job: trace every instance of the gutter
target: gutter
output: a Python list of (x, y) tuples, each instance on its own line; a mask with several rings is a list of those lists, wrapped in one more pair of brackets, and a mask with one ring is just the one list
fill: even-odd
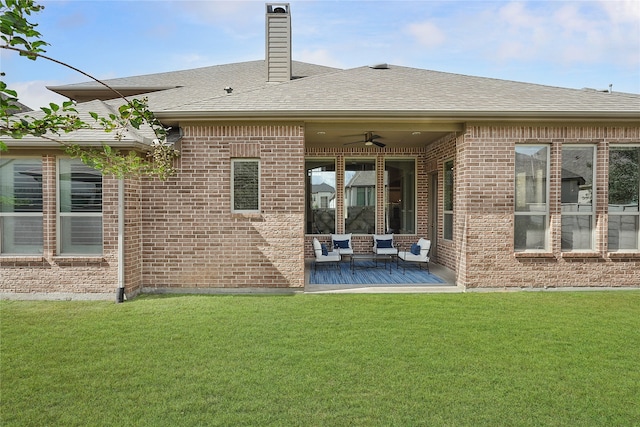
[(475, 111), (418, 111), (412, 110), (392, 111), (343, 111), (337, 110), (307, 111), (275, 111), (159, 111), (154, 113), (157, 118), (163, 120), (189, 120), (200, 121), (216, 119), (235, 120), (271, 120), (275, 119), (284, 120), (299, 120), (312, 121), (320, 119), (330, 119), (340, 121), (359, 119), (368, 119), (378, 121), (382, 119), (404, 120), (411, 121), (433, 120), (458, 122), (463, 121), (491, 121), (542, 120), (564, 120), (568, 119), (588, 121), (599, 120), (611, 120), (634, 121), (640, 123), (640, 111), (618, 111), (612, 112), (592, 111), (560, 112), (540, 111), (521, 112), (505, 111), (479, 112)]

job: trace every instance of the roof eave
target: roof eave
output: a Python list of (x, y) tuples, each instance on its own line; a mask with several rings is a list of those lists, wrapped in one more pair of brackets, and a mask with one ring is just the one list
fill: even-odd
[(180, 86), (173, 85), (153, 86), (113, 86), (109, 88), (102, 86), (81, 86), (68, 85), (64, 86), (46, 86), (46, 88), (58, 94), (77, 101), (82, 102), (95, 99), (108, 100), (117, 98), (121, 95), (127, 97), (134, 96), (176, 88)]
[(28, 137), (19, 139), (8, 139), (2, 140), (9, 149), (14, 148), (26, 149), (35, 148), (58, 148), (63, 149), (68, 145), (78, 145), (84, 147), (101, 147), (105, 145), (118, 149), (130, 149), (138, 151), (147, 151), (151, 145), (143, 142), (130, 140), (116, 140), (112, 139), (108, 140), (80, 141), (56, 141), (51, 139), (43, 138)]
[(333, 119), (337, 121), (356, 119), (366, 119), (377, 120), (381, 119), (408, 120), (434, 120), (458, 122), (463, 121), (538, 121), (542, 120), (551, 121), (567, 120), (578, 121), (592, 121), (596, 120), (617, 121), (635, 121), (640, 123), (640, 111), (614, 111), (610, 112), (594, 111), (452, 111), (445, 110), (435, 111), (400, 110), (366, 111), (324, 110), (320, 111), (303, 110), (292, 111), (162, 111), (154, 113), (159, 120), (188, 120), (193, 121), (216, 120), (222, 119), (227, 120), (302, 120)]

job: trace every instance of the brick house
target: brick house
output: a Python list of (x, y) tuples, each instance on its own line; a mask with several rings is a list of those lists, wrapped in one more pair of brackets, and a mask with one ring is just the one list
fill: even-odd
[[(57, 143), (35, 138), (8, 141), (9, 151), (0, 155), (0, 179), (3, 205), (0, 211), (0, 291), (4, 293), (112, 295), (120, 285), (130, 297), (146, 290), (303, 289), (306, 259), (312, 256), (311, 241), (314, 236), (327, 243), (330, 233), (352, 233), (355, 252), (370, 251), (373, 233), (393, 232), (398, 243), (409, 244), (424, 236), (432, 241), (432, 260), (455, 271), (458, 286), (469, 288), (513, 287), (640, 286), (640, 95), (603, 91), (567, 89), (381, 64), (345, 70), (292, 61), (289, 4), (266, 5), (266, 60), (110, 80), (108, 84), (128, 96), (146, 96), (158, 118), (177, 132), (178, 173), (166, 181), (106, 177), (65, 156)], [(108, 113), (118, 106), (111, 93), (93, 82), (49, 88), (78, 102), (79, 112)], [(131, 130), (120, 142), (103, 133), (84, 130), (61, 137), (71, 142), (138, 150), (149, 144), (151, 136)], [(335, 189), (331, 203), (313, 203), (313, 186)]]

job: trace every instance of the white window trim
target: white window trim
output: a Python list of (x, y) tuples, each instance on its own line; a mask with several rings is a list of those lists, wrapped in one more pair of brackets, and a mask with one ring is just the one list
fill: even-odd
[[(592, 197), (591, 212), (582, 212), (578, 211), (574, 212), (566, 212), (562, 211), (562, 205), (561, 207), (561, 227), (560, 234), (562, 237), (562, 216), (584, 216), (591, 215), (591, 247), (588, 249), (578, 249), (562, 250), (562, 252), (586, 252), (595, 251), (596, 239), (596, 235), (595, 218), (597, 195), (596, 191), (597, 187), (596, 182), (598, 170), (597, 157), (597, 145), (593, 144), (564, 144), (561, 148), (561, 155), (564, 155), (564, 148), (593, 148), (593, 154), (592, 161), (593, 165), (592, 172)], [(562, 160), (559, 165), (562, 169)], [(562, 170), (560, 174), (562, 181)], [(562, 204), (562, 200), (559, 201)]]
[[(56, 163), (56, 245), (56, 255), (63, 257), (85, 257), (90, 258), (103, 255), (104, 249), (104, 221), (103, 217), (104, 205), (104, 197), (103, 199), (101, 208), (101, 212), (60, 212), (60, 207), (62, 206), (62, 202), (60, 199), (62, 194), (60, 182), (60, 173), (61, 169), (60, 162), (64, 160), (73, 160), (69, 158), (59, 157)], [(62, 245), (63, 237), (61, 232), (62, 230), (62, 217), (98, 217), (102, 219), (102, 249), (101, 254), (86, 254), (74, 252), (62, 252)]]
[[(552, 147), (551, 144), (515, 144), (515, 148), (520, 147), (547, 147), (546, 172), (546, 209), (543, 211), (517, 211), (514, 206), (514, 216), (530, 216), (534, 215), (541, 216), (545, 216), (545, 239), (544, 248), (540, 249), (530, 249), (518, 250), (514, 248), (515, 253), (547, 253), (550, 249), (550, 186), (551, 170), (551, 151)], [(514, 187), (514, 202), (515, 204), (515, 193), (516, 189)], [(517, 151), (514, 148), (514, 157)]]
[[(347, 233), (346, 228), (347, 213), (346, 192), (347, 178), (346, 180), (347, 164), (350, 162), (362, 162), (373, 161), (375, 174), (375, 185), (373, 194), (375, 217), (373, 226), (374, 230), (377, 230), (378, 222), (378, 196), (377, 198), (378, 190), (378, 159), (375, 157), (353, 157), (345, 156), (344, 158), (342, 174), (343, 179), (342, 192), (343, 202), (342, 207), (343, 211), (342, 213), (343, 229), (345, 233)], [(364, 233), (351, 233), (354, 235), (371, 235)]]
[[(608, 200), (607, 203), (607, 216), (634, 216), (639, 217), (639, 224), (640, 222), (640, 211), (610, 211)], [(609, 246), (608, 253), (636, 253), (640, 252), (640, 225), (637, 231), (637, 237), (638, 247), (634, 249), (620, 249), (612, 251)], [(640, 148), (640, 144), (611, 144), (608, 151), (618, 148)], [(609, 240), (609, 234), (607, 228), (607, 244)], [(607, 176), (607, 188), (609, 183), (609, 176)], [(610, 162), (610, 154), (607, 161)], [(610, 164), (609, 169), (610, 171)]]
[[(397, 234), (400, 235), (417, 235), (418, 223), (418, 161), (417, 157), (412, 156), (406, 157), (401, 156), (397, 157), (389, 156), (390, 157), (385, 156), (383, 162), (383, 184), (384, 182), (384, 178), (386, 173), (387, 161), (407, 161), (412, 160), (414, 163), (414, 204), (413, 208), (414, 216), (413, 222), (414, 221), (415, 232), (408, 234)], [(388, 206), (387, 194), (388, 193), (384, 192), (382, 201), (383, 205), (383, 213), (384, 223), (387, 224), (387, 204)]]
[[(335, 203), (334, 212), (334, 234), (337, 230), (339, 216), (338, 211), (338, 198), (341, 197), (338, 192), (338, 173), (339, 175), (337, 157), (305, 157), (305, 180), (307, 179), (306, 172), (307, 172), (306, 167), (307, 161), (322, 161), (333, 162), (334, 168), (333, 172), (334, 174), (335, 188), (334, 205)], [(308, 219), (307, 217), (306, 196), (305, 194), (305, 235), (312, 235), (316, 233), (306, 233), (307, 228), (306, 223)], [(343, 191), (345, 189), (342, 189), (342, 194), (344, 194)]]
[[(0, 222), (4, 216), (4, 218), (27, 217), (36, 217), (40, 218), (44, 224), (44, 199), (43, 202), (43, 206), (41, 212), (0, 212)], [(43, 238), (43, 246), (40, 253), (28, 253), (24, 254), (12, 253), (4, 253), (2, 246), (2, 228), (0, 228), (0, 255), (8, 257), (22, 256), (41, 256), (44, 249), (44, 235)], [(44, 174), (44, 162), (42, 156), (31, 156), (17, 155), (15, 156), (6, 156), (10, 159), (23, 160), (39, 160)], [(44, 187), (43, 189), (43, 199), (44, 197)]]

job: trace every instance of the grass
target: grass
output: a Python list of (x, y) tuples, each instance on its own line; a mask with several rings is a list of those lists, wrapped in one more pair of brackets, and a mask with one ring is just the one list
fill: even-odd
[(0, 302), (1, 426), (96, 426), (100, 425), (173, 426), (217, 425), (226, 426), (316, 426), (519, 425), (623, 426), (640, 425), (640, 291), (580, 292), (387, 295), (206, 296), (141, 297), (120, 305), (104, 302)]

